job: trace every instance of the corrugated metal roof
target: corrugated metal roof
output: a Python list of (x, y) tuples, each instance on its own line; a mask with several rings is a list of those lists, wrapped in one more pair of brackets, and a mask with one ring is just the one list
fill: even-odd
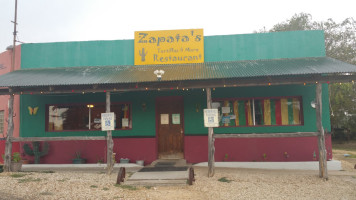
[(16, 71), (0, 76), (0, 87), (15, 87), (38, 86), (53, 86), (76, 85), (111, 84), (149, 82), (156, 82), (157, 78), (153, 71), (160, 69), (166, 71), (162, 77), (162, 81), (173, 81), (196, 80), (240, 78), (252, 78), (272, 76), (306, 75), (319, 74), (331, 74), (356, 72), (356, 66), (326, 57), (319, 57), (315, 58), (297, 58), (285, 59), (263, 60), (241, 61), (215, 62), (192, 64), (158, 65), (132, 66), (109, 66), (87, 67), (48, 68), (26, 69)]

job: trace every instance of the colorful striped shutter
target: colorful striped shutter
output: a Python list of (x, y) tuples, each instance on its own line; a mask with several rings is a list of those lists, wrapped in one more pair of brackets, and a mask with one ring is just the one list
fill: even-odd
[(288, 111), (288, 99), (284, 98), (283, 97), (280, 101), (281, 105), (281, 117), (282, 125), (287, 125), (289, 124)]
[(245, 101), (241, 100), (242, 101), (238, 101), (238, 105), (239, 121), (239, 125), (241, 126), (245, 126), (247, 125), (245, 111)]
[[(224, 106), (222, 107), (229, 107), (229, 101), (224, 101), (224, 105), (223, 103)], [(225, 117), (229, 115), (228, 113), (224, 113), (223, 116)], [(229, 123), (224, 123), (224, 126), (229, 126)]]
[(272, 108), (271, 104), (270, 99), (265, 99), (266, 100), (263, 100), (264, 115), (263, 113), (264, 120), (264, 124), (267, 125), (271, 125), (272, 123), (272, 114), (271, 112)]
[[(300, 107), (300, 100), (297, 98), (283, 98), (279, 99), (271, 99), (255, 100), (256, 121), (256, 125), (296, 125), (301, 124)], [(224, 123), (220, 122), (220, 126), (253, 126), (253, 115), (252, 100), (236, 100), (231, 102), (227, 101), (222, 102), (223, 107), (231, 107), (231, 113), (227, 114), (226, 112), (223, 116), (235, 115), (235, 120), (230, 120), (230, 123)]]
[(293, 108), (293, 124), (301, 124), (300, 115), (300, 104), (299, 99), (295, 98), (292, 99), (293, 105), (292, 104)]
[(235, 117), (235, 126), (239, 126), (240, 124), (239, 117), (239, 113), (238, 102), (237, 100), (233, 102), (233, 110)]
[[(275, 116), (275, 123), (277, 125), (286, 125), (301, 124), (300, 115), (300, 104), (299, 99), (295, 98), (281, 98), (283, 99), (278, 99), (270, 100), (275, 103), (271, 103), (271, 108), (272, 112), (270, 116)], [(273, 117), (272, 117), (272, 121), (274, 120)], [(273, 121), (271, 124), (274, 125)]]
[(246, 125), (251, 126), (253, 125), (252, 115), (252, 111), (251, 100), (247, 100), (245, 103), (245, 109), (246, 121)]

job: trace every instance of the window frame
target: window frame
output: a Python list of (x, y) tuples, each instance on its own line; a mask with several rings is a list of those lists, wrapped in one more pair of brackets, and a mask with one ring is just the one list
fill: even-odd
[[(51, 104), (47, 104), (45, 105), (46, 109), (45, 114), (45, 132), (47, 133), (66, 132), (74, 132), (93, 131), (103, 131), (100, 129), (75, 129), (69, 130), (53, 131), (49, 131), (48, 127), (49, 123), (49, 106), (81, 106), (90, 104), (104, 106), (104, 108), (106, 104), (102, 102), (87, 102), (85, 103), (67, 103)], [(115, 129), (114, 131), (132, 130), (132, 103), (130, 102), (111, 102), (110, 106), (115, 105), (125, 104), (129, 104), (129, 125), (127, 128), (123, 129)]]
[[(240, 97), (234, 98), (235, 97), (221, 98), (212, 98), (212, 102), (234, 101), (245, 100), (252, 100), (253, 110), (252, 117), (253, 115), (253, 121), (254, 125), (245, 125), (235, 126), (237, 125), (231, 126), (232, 125), (227, 126), (223, 126), (215, 127), (216, 128), (230, 128), (249, 127), (279, 127), (298, 126), (304, 126), (303, 101), (302, 96), (275, 96), (271, 97), (244, 97), (238, 98)], [(300, 104), (300, 124), (276, 125), (278, 124), (272, 125), (256, 125), (255, 107), (254, 100), (276, 99), (281, 99), (283, 98), (295, 98), (299, 100)]]

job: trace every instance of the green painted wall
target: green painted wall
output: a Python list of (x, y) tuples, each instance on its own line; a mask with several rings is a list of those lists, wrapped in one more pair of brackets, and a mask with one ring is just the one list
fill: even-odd
[[(296, 31), (292, 32), (286, 32), (251, 34), (218, 36), (205, 36), (205, 62), (221, 61), (267, 59), (310, 57), (320, 57), (325, 56), (324, 35), (323, 31)], [(122, 40), (118, 41), (98, 41), (22, 44), (21, 68), (70, 67), (120, 65), (133, 65), (134, 61), (133, 53), (134, 47), (133, 40)], [(133, 136), (155, 136), (155, 97), (160, 96), (184, 96), (184, 112), (185, 134), (190, 135), (207, 134), (207, 128), (203, 128), (203, 110), (206, 106), (206, 92), (199, 90), (158, 92), (159, 91), (139, 92), (130, 92), (112, 95), (112, 102), (132, 102), (132, 130), (113, 131), (114, 136), (128, 137)], [(277, 132), (316, 131), (315, 110), (310, 107), (310, 103), (315, 97), (315, 85), (291, 85), (287, 86), (253, 87), (225, 88), (218, 88), (212, 92), (213, 98), (289, 96), (303, 96), (304, 126), (251, 127), (227, 128), (216, 128), (215, 133), (252, 133)], [(21, 114), (20, 118), (21, 122), (20, 133), (22, 137), (40, 136), (106, 135), (100, 131), (64, 132), (45, 132), (45, 104), (62, 104), (80, 102), (90, 103), (99, 102), (105, 102), (104, 92), (95, 94), (55, 95), (22, 95), (20, 103)], [(323, 86), (323, 122), (326, 129), (330, 130), (328, 94), (327, 86)], [(40, 106), (37, 116), (29, 116), (27, 106)], [(143, 113), (141, 105), (144, 100), (147, 105), (147, 110)], [(196, 112), (197, 107), (201, 109)]]
[[(243, 60), (270, 59), (308, 57), (318, 57), (325, 56), (324, 31), (293, 31), (291, 32), (261, 33), (257, 34), (226, 35), (220, 36), (205, 36), (204, 40), (205, 62)], [(94, 41), (72, 42), (43, 43), (29, 44), (22, 44), (21, 69), (32, 68), (63, 67), (123, 65), (134, 65), (134, 44), (133, 40), (117, 40), (113, 41)]]
[[(184, 122), (186, 135), (206, 135), (208, 131), (203, 125), (203, 109), (206, 108), (206, 92), (200, 89), (185, 91), (174, 91), (160, 92), (156, 91), (138, 92), (131, 92), (116, 94), (112, 94), (112, 102), (132, 102), (132, 130), (121, 130), (113, 131), (113, 136), (126, 137), (137, 137), (135, 136), (151, 137), (155, 136), (155, 99), (159, 96), (184, 96)], [(284, 96), (302, 96), (303, 100), (303, 105), (304, 125), (300, 126), (243, 127), (233, 128), (215, 128), (214, 133), (257, 133), (280, 132), (293, 132), (316, 131), (315, 109), (311, 108), (310, 103), (315, 97), (315, 85), (285, 85), (283, 86), (249, 87), (223, 88), (218, 88), (212, 92), (213, 98), (250, 97), (268, 97), (273, 96), (277, 97)], [(92, 136), (104, 135), (107, 133), (100, 131), (53, 132), (45, 132), (45, 104), (56, 104), (79, 103), (83, 102), (86, 103), (105, 102), (105, 93), (92, 94), (56, 95), (22, 95), (20, 104), (21, 114), (21, 122), (20, 133), (22, 137), (29, 137), (68, 136), (81, 136), (85, 135)], [(328, 95), (327, 85), (323, 86), (323, 124), (326, 129), (330, 130)], [(38, 106), (39, 108), (37, 115), (29, 115), (27, 108), (29, 106), (33, 107)], [(146, 111), (142, 110), (141, 102), (145, 102), (147, 107)]]

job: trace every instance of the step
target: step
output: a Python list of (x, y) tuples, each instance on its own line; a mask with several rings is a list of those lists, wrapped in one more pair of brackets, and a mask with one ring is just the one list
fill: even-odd
[(124, 182), (123, 185), (127, 185), (142, 186), (172, 186), (183, 185), (187, 185), (187, 179), (181, 179), (177, 180), (129, 180)]
[(157, 166), (157, 164), (160, 166), (176, 166), (174, 167), (183, 166), (187, 166), (187, 163), (185, 159), (159, 159), (154, 161), (149, 165), (153, 167), (153, 166)]

